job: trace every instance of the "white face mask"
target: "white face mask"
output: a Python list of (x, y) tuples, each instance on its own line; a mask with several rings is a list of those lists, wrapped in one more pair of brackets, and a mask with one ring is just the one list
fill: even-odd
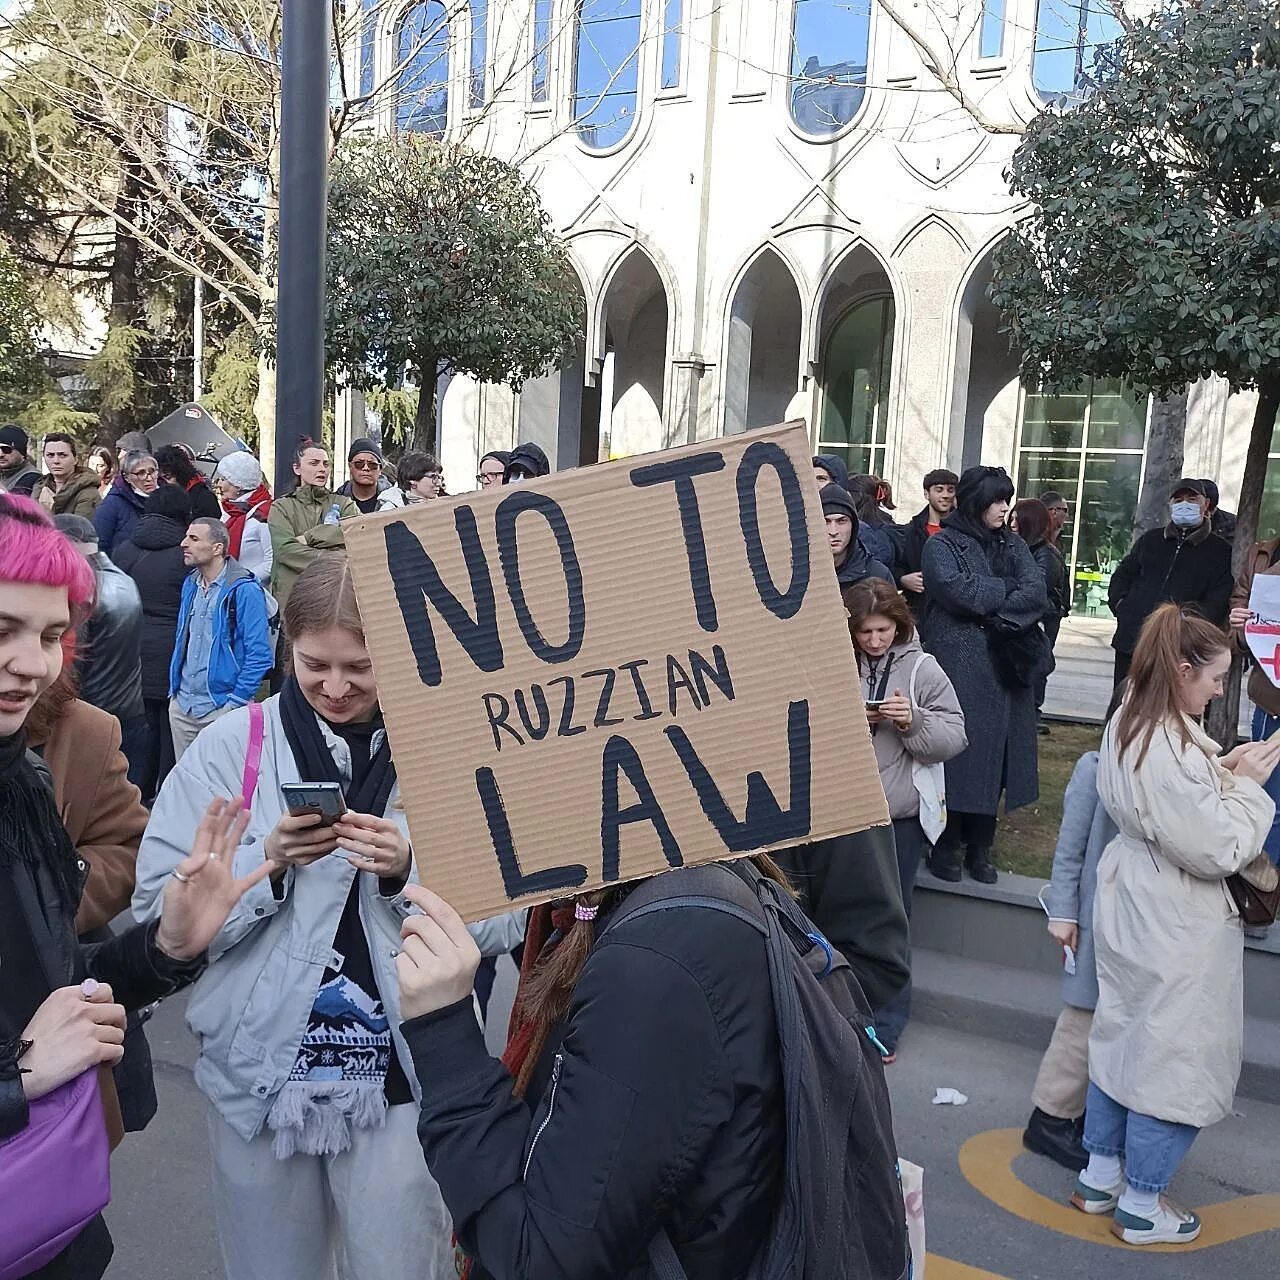
[(1171, 520), (1174, 525), (1181, 528), (1189, 528), (1198, 526), (1202, 521), (1203, 517), (1200, 504), (1190, 501), (1176, 501), (1171, 503)]

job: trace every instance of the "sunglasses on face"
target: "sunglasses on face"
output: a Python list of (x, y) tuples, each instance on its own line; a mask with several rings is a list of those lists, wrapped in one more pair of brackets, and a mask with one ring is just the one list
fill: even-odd
[(17, 449), (13, 446), (2, 444), (0, 444), (0, 453), (16, 453)]
[(374, 470), (378, 469), (379, 465), (376, 461), (353, 461), (350, 465), (353, 470)]

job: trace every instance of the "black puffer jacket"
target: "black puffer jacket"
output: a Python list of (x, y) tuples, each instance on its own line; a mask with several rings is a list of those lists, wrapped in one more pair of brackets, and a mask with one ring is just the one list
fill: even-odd
[(118, 547), (114, 558), (116, 565), (133, 579), (141, 598), (143, 613), (141, 648), (143, 698), (166, 699), (169, 692), (169, 668), (174, 648), (183, 585), (191, 570), (184, 562), (181, 544), (187, 528), (183, 523), (155, 513), (146, 513), (141, 517), (128, 540)]
[(80, 633), (77, 660), (81, 699), (115, 716), (123, 722), (144, 715), (140, 665), (143, 624), (142, 608), (137, 586), (104, 554), (100, 552), (91, 557), (97, 580), (97, 600), (91, 617)]
[(1042, 621), (1046, 629), (1069, 614), (1066, 567), (1062, 554), (1051, 544), (1043, 540), (1030, 547), (1033, 558), (1044, 576), (1048, 598), (1048, 607)]
[[(645, 1250), (660, 1226), (669, 1232), (687, 1275), (703, 1280), (737, 1280), (746, 1274), (770, 1227), (784, 1145), (779, 1056), (764, 940), (748, 925), (722, 913), (674, 910), (626, 920), (596, 943), (581, 974), (564, 1024), (552, 1032), (525, 1100), (514, 1098), (507, 1069), (488, 1056), (470, 999), (402, 1025), (423, 1091), (419, 1131), (429, 1167), (441, 1188), (462, 1245), (492, 1280), (562, 1280), (566, 1277), (646, 1277)], [(609, 918), (603, 911), (595, 923), (597, 937)]]
[(1195, 604), (1209, 621), (1221, 626), (1226, 624), (1234, 581), (1231, 568), (1232, 544), (1213, 536), (1210, 523), (1206, 521), (1186, 534), (1171, 525), (1143, 534), (1115, 570), (1109, 585), (1107, 601), (1118, 622), (1111, 646), (1121, 653), (1133, 653), (1144, 620), (1162, 603)]
[[(132, 1012), (192, 982), (204, 968), (204, 959), (184, 965), (168, 959), (153, 945), (157, 922), (135, 926), (104, 943), (81, 945), (73, 929), (80, 892), (68, 893), (50, 867), (41, 862), (0, 858), (0, 894), (17, 906), (29, 932), (43, 982), (32, 1003), (39, 1003), (54, 990), (93, 977), (110, 985), (116, 1001)], [(112, 1242), (101, 1217), (97, 1217), (51, 1262), (33, 1274), (39, 1280), (95, 1280), (105, 1272), (112, 1256)], [(28, 1107), (20, 1081), (0, 1079), (0, 1139), (19, 1133), (28, 1123)], [(81, 890), (88, 873), (88, 864), (78, 858), (78, 883)], [(0, 1039), (18, 1035), (23, 1028), (0, 1025)], [(27, 756), (40, 775), (48, 780), (48, 770), (37, 757)]]

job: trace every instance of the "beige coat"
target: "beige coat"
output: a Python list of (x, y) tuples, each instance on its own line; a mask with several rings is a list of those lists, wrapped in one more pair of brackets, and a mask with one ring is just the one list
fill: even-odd
[(1118, 764), (1114, 736), (1119, 717), (1114, 717), (1103, 739), (1098, 779), (1098, 793), (1120, 832), (1107, 847), (1099, 864), (1094, 912), (1099, 998), (1089, 1043), (1090, 1079), (1126, 1108), (1169, 1121), (1204, 1128), (1229, 1114), (1242, 1060), (1243, 1020), (1243, 932), (1224, 878), (1256, 861), (1272, 822), (1275, 805), (1260, 785), (1225, 771), (1217, 761), (1218, 744), (1188, 720), (1189, 745), (1184, 748), (1175, 727), (1157, 727), (1145, 759), (1135, 769), (1136, 743)]

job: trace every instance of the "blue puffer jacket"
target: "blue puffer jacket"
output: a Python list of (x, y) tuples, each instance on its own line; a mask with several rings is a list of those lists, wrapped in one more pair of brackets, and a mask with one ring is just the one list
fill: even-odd
[[(259, 686), (274, 664), (269, 639), (266, 599), (262, 587), (250, 573), (232, 559), (227, 561), (227, 578), (215, 606), (208, 674), (209, 696), (217, 707), (246, 704), (253, 699)], [(189, 635), (192, 606), (198, 589), (199, 571), (194, 569), (184, 582), (177, 626), (177, 637), (170, 665), (169, 697), (175, 696), (179, 686)], [(235, 623), (233, 634), (230, 617), (232, 599), (235, 603)]]
[(121, 476), (117, 475), (110, 489), (93, 514), (93, 521), (98, 537), (99, 550), (110, 556), (116, 545), (128, 538), (141, 515), (146, 501), (146, 496), (138, 493)]

